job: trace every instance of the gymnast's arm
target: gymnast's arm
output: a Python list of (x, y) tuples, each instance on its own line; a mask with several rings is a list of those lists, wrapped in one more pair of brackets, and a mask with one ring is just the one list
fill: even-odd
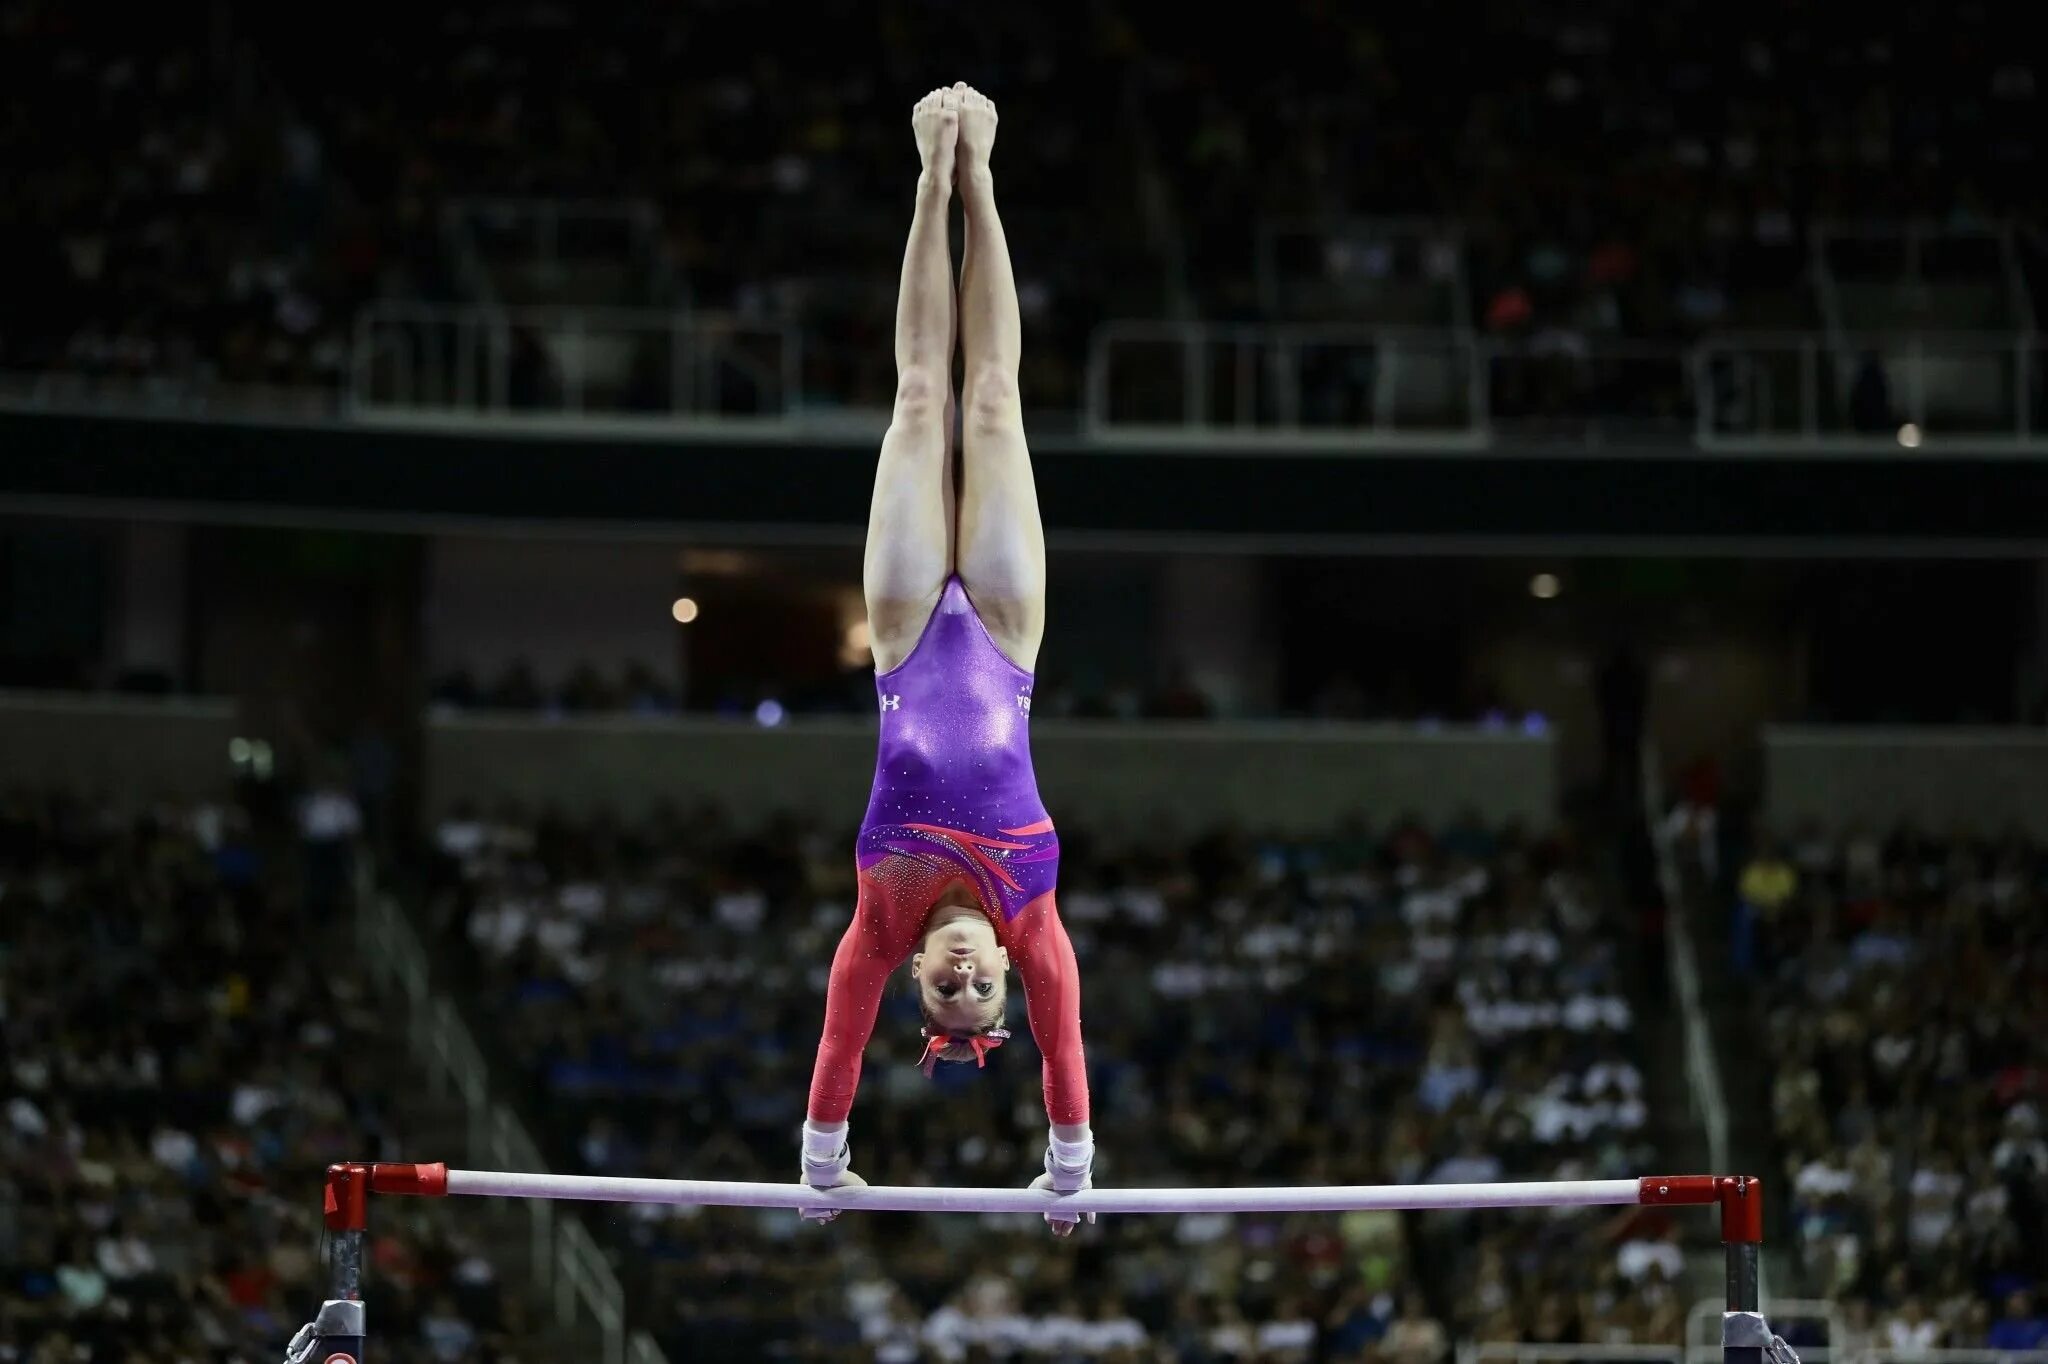
[[(1044, 1172), (1032, 1185), (1068, 1194), (1091, 1186), (1094, 1146), (1089, 1121), (1089, 1100), (1080, 1015), (1080, 982), (1077, 958), (1050, 894), (1026, 908), (1012, 927), (1013, 959), (1025, 989), (1028, 1021), (1043, 1058), (1043, 1090), (1050, 1127)], [(1047, 1214), (1057, 1234), (1066, 1235), (1076, 1223)], [(1033, 915), (1044, 916), (1038, 923), (1026, 922)]]
[(849, 1170), (848, 1119), (859, 1080), (863, 1050), (871, 1036), (890, 973), (916, 948), (917, 925), (906, 916), (891, 916), (863, 880), (853, 919), (836, 949), (828, 980), (824, 1026), (814, 1070), (803, 1134), (803, 1181), (821, 1189), (863, 1182)]

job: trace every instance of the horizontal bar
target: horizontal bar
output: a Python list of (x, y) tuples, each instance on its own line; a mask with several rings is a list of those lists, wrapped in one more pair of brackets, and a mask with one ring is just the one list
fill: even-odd
[(1636, 1205), (1643, 1199), (1645, 1181), (1634, 1179), (1442, 1184), (1189, 1189), (1185, 1188), (1094, 1189), (1067, 1195), (1031, 1189), (876, 1186), (824, 1192), (796, 1183), (761, 1183), (490, 1172), (449, 1169), (444, 1185), (447, 1195), (603, 1201), (668, 1205), (765, 1207), (803, 1210), (1042, 1213), (1048, 1211), (1114, 1214), (1211, 1212), (1237, 1213)]

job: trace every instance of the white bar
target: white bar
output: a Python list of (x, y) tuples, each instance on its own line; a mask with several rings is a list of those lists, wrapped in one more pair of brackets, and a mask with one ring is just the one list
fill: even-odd
[(1634, 1205), (1641, 1201), (1638, 1179), (1443, 1184), (1185, 1189), (1094, 1189), (1064, 1196), (1032, 1189), (875, 1186), (826, 1193), (794, 1182), (783, 1184), (448, 1170), (448, 1195), (602, 1201), (650, 1204), (927, 1212), (1044, 1212), (1054, 1208), (1077, 1213), (1285, 1212)]

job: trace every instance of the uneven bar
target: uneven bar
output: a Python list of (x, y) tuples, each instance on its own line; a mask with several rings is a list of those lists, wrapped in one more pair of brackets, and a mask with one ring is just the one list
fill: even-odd
[[(1020, 1213), (1168, 1214), (1194, 1212), (1242, 1213), (1636, 1205), (1652, 1198), (1643, 1179), (1440, 1184), (1189, 1189), (1185, 1188), (1093, 1189), (1067, 1195), (1021, 1188), (864, 1187), (823, 1192), (795, 1183), (735, 1182), (445, 1170), (445, 1176), (422, 1165), (417, 1188), (400, 1187), (406, 1181), (377, 1179), (378, 1192), (599, 1201), (650, 1204), (781, 1208), (807, 1210)], [(1710, 1188), (1697, 1202), (1715, 1202)]]

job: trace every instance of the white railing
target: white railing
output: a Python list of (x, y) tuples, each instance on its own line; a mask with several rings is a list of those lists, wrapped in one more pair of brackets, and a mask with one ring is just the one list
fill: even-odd
[[(1126, 320), (1104, 323), (1090, 341), (1076, 426), (1092, 444), (1343, 453), (1388, 449), (1422, 453), (1548, 447), (1572, 452), (1798, 454), (1937, 458), (1949, 453), (2036, 457), (2048, 452), (2048, 346), (2029, 332), (1774, 332), (1719, 336), (1689, 347), (1560, 332), (1532, 341), (1502, 341), (1457, 328)], [(361, 422), (424, 428), (550, 430), (625, 438), (684, 435), (861, 442), (879, 438), (887, 424), (887, 351), (854, 355), (787, 322), (752, 322), (671, 309), (441, 306), (378, 302), (358, 316), (347, 371), (336, 386), (246, 388), (194, 376), (100, 376), (60, 372), (0, 375), (0, 410), (104, 414), (119, 411), (170, 418)]]
[(799, 407), (802, 356), (795, 327), (659, 309), (534, 307), (512, 308), (376, 303), (357, 317), (347, 393), (348, 410), (360, 419), (451, 417), (467, 422), (498, 416), (647, 420), (710, 419), (733, 426), (781, 423)]
[(1728, 1109), (1710, 1023), (1703, 1002), (1688, 905), (1666, 821), (1660, 757), (1654, 745), (1643, 744), (1640, 758), (1643, 813), (1654, 848), (1660, 890), (1665, 901), (1664, 929), (1667, 969), (1679, 1007), (1688, 1095), (1707, 1144), (1709, 1167), (1715, 1170), (1730, 1170), (1730, 1134)]
[(2008, 333), (1844, 334), (1840, 336), (1796, 335), (1709, 340), (1694, 350), (1695, 388), (1703, 397), (1695, 410), (1697, 440), (1709, 448), (1751, 444), (1916, 449), (1948, 443), (1978, 447), (2024, 447), (2037, 454), (2043, 384), (2048, 384), (2048, 354), (2033, 336)]
[(1183, 445), (1251, 439), (1267, 445), (1353, 447), (1372, 439), (1477, 445), (1485, 442), (1485, 377), (1480, 344), (1470, 333), (1446, 330), (1338, 325), (1209, 324), (1200, 322), (1122, 321), (1102, 325), (1090, 341), (1082, 429), (1097, 441), (1127, 444), (1161, 440)]
[[(424, 1067), (428, 1085), (438, 1097), (459, 1100), (465, 1114), (470, 1157), (506, 1168), (541, 1172), (546, 1164), (533, 1140), (509, 1110), (491, 1100), (485, 1064), (469, 1032), (450, 1004), (432, 991), (425, 950), (405, 915), (391, 900), (365, 885), (358, 895), (357, 934), (361, 962), (404, 1000), (411, 1056)], [(535, 1291), (546, 1295), (551, 1286), (557, 1325), (570, 1330), (586, 1317), (602, 1339), (602, 1364), (642, 1364), (667, 1364), (658, 1347), (645, 1332), (626, 1332), (623, 1288), (602, 1251), (579, 1220), (556, 1216), (551, 1204), (536, 1199), (526, 1203)]]
[(1125, 320), (1102, 325), (1091, 340), (1082, 419), (1085, 434), (1105, 444), (1254, 445), (1265, 448), (1490, 448), (1502, 437), (1594, 447), (1801, 451), (1910, 454), (1960, 450), (2040, 454), (2040, 410), (2048, 383), (2048, 353), (2032, 336), (2017, 333), (1761, 334), (1723, 337), (1687, 346), (1560, 333), (1530, 341), (1501, 341), (1454, 329)]
[(1455, 1355), (1458, 1364), (1603, 1364), (1684, 1364), (1685, 1352), (1676, 1345), (1643, 1343), (1611, 1344), (1567, 1344), (1516, 1342), (1464, 1342), (1457, 1347)]

